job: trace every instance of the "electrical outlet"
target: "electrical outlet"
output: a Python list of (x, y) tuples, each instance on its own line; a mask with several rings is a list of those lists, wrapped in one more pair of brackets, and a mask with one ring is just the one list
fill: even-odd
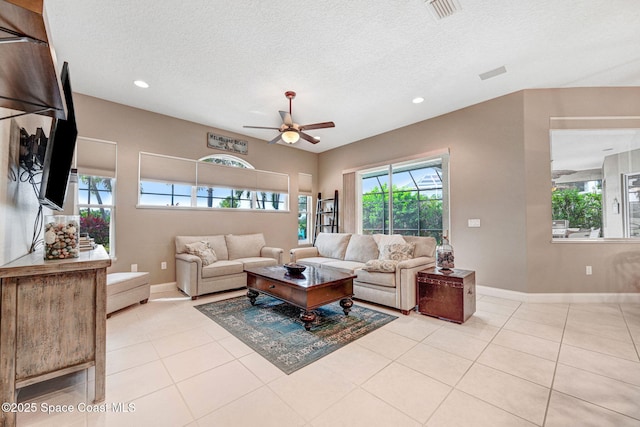
[(161, 269), (163, 270), (167, 269), (167, 263), (165, 262), (161, 262)]
[(131, 272), (137, 272), (138, 270), (138, 265), (136, 264), (131, 264)]
[(586, 275), (592, 275), (592, 266), (586, 266)]

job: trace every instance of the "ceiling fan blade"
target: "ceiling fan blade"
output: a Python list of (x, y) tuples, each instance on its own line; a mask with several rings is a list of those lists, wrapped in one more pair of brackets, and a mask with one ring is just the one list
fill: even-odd
[(277, 136), (267, 143), (269, 144), (273, 144), (277, 142), (281, 139), (281, 134), (278, 134)]
[(279, 111), (280, 114), (282, 119), (283, 123), (289, 127), (293, 126), (293, 121), (290, 113), (288, 112), (283, 111)]
[(281, 128), (277, 127), (271, 127), (253, 126), (243, 126), (243, 128), (263, 129), (275, 130), (279, 130)]
[(321, 123), (309, 124), (298, 127), (301, 130), (309, 130), (327, 128), (331, 128), (335, 127), (335, 126), (334, 122), (325, 122)]
[(320, 141), (319, 140), (303, 132), (299, 132), (300, 137), (311, 143), (316, 144)]

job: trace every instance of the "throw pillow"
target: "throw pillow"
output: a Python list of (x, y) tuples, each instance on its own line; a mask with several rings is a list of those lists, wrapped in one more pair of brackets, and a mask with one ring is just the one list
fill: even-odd
[(383, 250), (383, 259), (387, 260), (400, 261), (407, 260), (413, 258), (414, 248), (415, 250), (415, 244), (406, 244), (396, 244), (386, 245)]
[(383, 253), (385, 246), (395, 244), (405, 244), (406, 242), (402, 236), (398, 234), (390, 235), (377, 234), (373, 236), (373, 237), (378, 247), (379, 253), (378, 259), (385, 259)]
[(398, 261), (390, 260), (386, 260), (376, 259), (367, 261), (362, 269), (366, 271), (373, 272), (395, 272)]
[(211, 264), (218, 260), (213, 249), (209, 243), (204, 241), (200, 241), (185, 245), (186, 247), (187, 253), (198, 256), (202, 261), (203, 265), (206, 266)]

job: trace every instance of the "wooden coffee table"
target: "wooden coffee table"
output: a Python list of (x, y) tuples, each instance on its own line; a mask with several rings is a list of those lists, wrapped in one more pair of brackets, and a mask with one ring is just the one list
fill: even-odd
[(290, 275), (283, 266), (271, 266), (269, 267), (247, 268), (247, 295), (253, 306), (259, 293), (264, 293), (302, 309), (300, 317), (306, 330), (310, 330), (312, 324), (317, 317), (313, 310), (321, 306), (334, 302), (339, 301), (345, 315), (348, 315), (353, 303), (352, 299), (353, 293), (353, 279), (357, 276), (344, 273), (309, 266), (302, 274)]

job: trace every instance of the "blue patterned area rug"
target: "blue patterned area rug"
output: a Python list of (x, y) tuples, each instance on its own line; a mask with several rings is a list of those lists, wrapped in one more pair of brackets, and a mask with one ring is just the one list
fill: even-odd
[(246, 296), (195, 306), (195, 308), (213, 320), (287, 374), (291, 373), (327, 355), (345, 345), (398, 318), (354, 304), (348, 316), (345, 316), (338, 302), (326, 305), (313, 311), (318, 315), (309, 332), (305, 330), (303, 322), (299, 319), (300, 309), (296, 307), (265, 295), (260, 294), (254, 307)]

